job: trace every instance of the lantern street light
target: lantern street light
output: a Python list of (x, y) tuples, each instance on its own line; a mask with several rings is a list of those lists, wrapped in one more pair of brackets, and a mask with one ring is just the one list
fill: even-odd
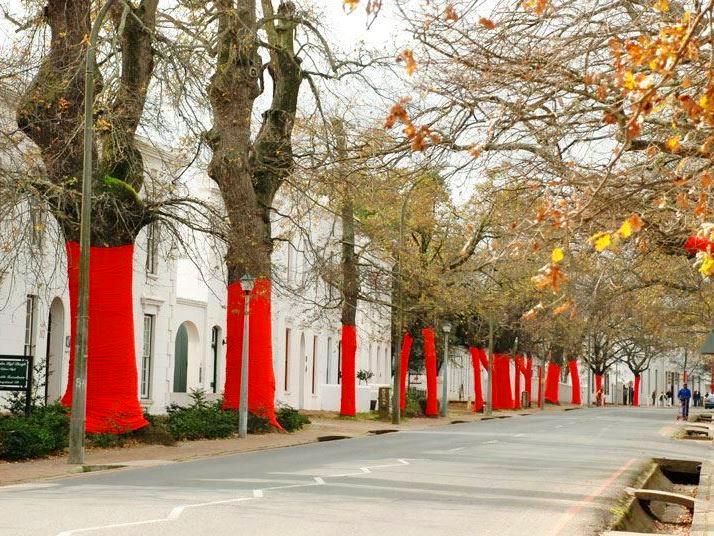
[(249, 321), (250, 295), (254, 286), (254, 279), (251, 275), (246, 273), (241, 279), (241, 286), (245, 295), (244, 310), (244, 320), (243, 339), (241, 363), (240, 386), (239, 417), (239, 438), (247, 438), (248, 404), (249, 361)]
[(443, 373), (442, 382), (442, 401), (440, 411), (442, 417), (447, 417), (448, 401), (448, 361), (449, 341), (449, 337), (452, 327), (450, 323), (446, 322), (442, 325), (442, 329), (445, 335), (444, 348), (444, 353), (442, 369)]

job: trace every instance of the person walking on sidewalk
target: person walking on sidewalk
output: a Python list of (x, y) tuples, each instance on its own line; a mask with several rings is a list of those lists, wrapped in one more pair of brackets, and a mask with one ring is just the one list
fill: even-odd
[(678, 399), (680, 400), (681, 408), (681, 418), (686, 421), (688, 420), (689, 412), (689, 404), (691, 397), (691, 392), (688, 387), (687, 383), (684, 383), (683, 387), (679, 390), (678, 395)]

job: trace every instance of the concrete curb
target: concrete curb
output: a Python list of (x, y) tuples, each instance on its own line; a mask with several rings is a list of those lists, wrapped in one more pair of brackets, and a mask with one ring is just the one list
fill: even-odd
[(700, 478), (696, 503), (691, 528), (690, 536), (709, 536), (714, 533), (714, 462), (710, 461), (705, 461), (701, 467)]

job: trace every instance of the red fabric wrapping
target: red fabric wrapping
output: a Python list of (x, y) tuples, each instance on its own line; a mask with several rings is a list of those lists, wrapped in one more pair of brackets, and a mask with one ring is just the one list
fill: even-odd
[(526, 390), (528, 393), (528, 398), (529, 402), (532, 401), (532, 373), (533, 359), (534, 358), (530, 357), (524, 360), (524, 374), (526, 385)]
[(493, 409), (513, 409), (514, 403), (511, 390), (510, 373), (510, 360), (507, 354), (495, 354), (493, 361)]
[[(271, 283), (270, 279), (257, 279), (251, 293), (249, 317), (249, 334), (248, 409), (253, 414), (267, 419), (274, 427), (282, 429), (275, 416), (275, 381), (272, 356)], [(227, 317), (226, 374), (223, 407), (227, 409), (238, 409), (240, 401), (240, 381), (241, 377), (245, 297), (240, 281), (228, 284)]]
[(633, 406), (639, 406), (640, 384), (640, 379), (641, 381), (640, 375), (636, 375), (634, 379), (633, 394)]
[(347, 416), (353, 416), (356, 414), (355, 393), (356, 374), (355, 369), (355, 359), (357, 344), (356, 327), (349, 325), (343, 325), (341, 337), (342, 358), (341, 403), (340, 415)]
[(572, 392), (571, 401), (572, 404), (578, 404), (578, 405), (582, 403), (581, 396), (581, 387), (580, 383), (579, 372), (576, 360), (570, 360), (568, 363), (569, 372), (571, 377)]
[(555, 404), (559, 404), (559, 380), (561, 372), (561, 366), (553, 362), (549, 362), (547, 371), (545, 391), (545, 401)]
[(476, 412), (481, 412), (484, 408), (484, 402), (482, 385), (481, 374), (481, 360), (480, 355), (483, 351), (481, 348), (470, 347), (470, 351), (472, 359), (472, 365), (474, 373), (474, 391), (475, 397), (473, 411)]
[(485, 349), (481, 348), (479, 348), (479, 359), (486, 372), (488, 372), (488, 359), (487, 354)]
[(714, 251), (714, 242), (711, 241), (703, 237), (694, 236), (690, 236), (687, 240), (684, 245), (684, 249), (690, 254), (694, 254), (698, 251), (708, 251), (706, 250)]
[[(147, 425), (138, 397), (138, 381), (135, 349), (132, 282), (133, 276), (133, 245), (115, 247), (90, 247), (90, 270), (86, 405), (86, 431), (92, 433), (125, 433)], [(80, 250), (78, 242), (66, 242), (71, 316), (71, 335), (68, 386), (60, 403), (71, 408), (73, 390), (78, 306)]]
[(519, 355), (516, 355), (515, 360), (515, 373), (514, 392), (514, 408), (521, 408), (521, 377), (523, 365), (523, 356)]
[(438, 416), (437, 389), (437, 369), (436, 360), (435, 333), (432, 328), (425, 328), (422, 330), (425, 358), (425, 362), (427, 381), (427, 400), (425, 412), (427, 416)]
[(413, 339), (409, 333), (405, 333), (403, 337), (400, 358), (400, 408), (402, 411), (406, 409), (407, 382), (407, 378), (409, 366), (409, 361), (411, 349), (413, 343)]

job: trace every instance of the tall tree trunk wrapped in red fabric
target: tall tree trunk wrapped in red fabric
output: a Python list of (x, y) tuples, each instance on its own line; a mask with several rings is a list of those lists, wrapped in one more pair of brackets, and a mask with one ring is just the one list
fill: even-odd
[(406, 408), (407, 388), (407, 379), (408, 375), (410, 354), (413, 341), (410, 333), (405, 333), (403, 337), (400, 358), (400, 408), (403, 412)]
[(514, 401), (514, 408), (521, 408), (521, 375), (523, 371), (523, 356), (519, 355), (516, 355), (515, 360), (515, 364)]
[(482, 349), (470, 347), (470, 351), (472, 359), (472, 364), (474, 375), (474, 393), (475, 397), (473, 411), (476, 412), (481, 412), (484, 408), (484, 404), (481, 374), (481, 361), (480, 354)]
[(528, 394), (529, 404), (532, 400), (532, 394), (533, 364), (533, 357), (527, 357), (524, 361), (524, 373), (526, 386), (526, 390)]
[(596, 372), (595, 377), (595, 389), (596, 393), (601, 390), (603, 389), (603, 374), (597, 374)]
[(504, 354), (495, 354), (493, 362), (493, 409), (512, 409), (514, 405), (511, 387), (510, 376), (510, 360), (508, 355)]
[(582, 403), (581, 396), (581, 386), (580, 381), (579, 372), (576, 360), (570, 360), (568, 363), (569, 372), (571, 377), (572, 392), (571, 403), (574, 404), (578, 404), (578, 405)]
[(427, 416), (438, 416), (437, 389), (437, 367), (436, 360), (435, 333), (432, 328), (424, 328), (422, 332), (425, 356), (425, 362), (427, 381), (427, 400), (425, 412)]
[(356, 414), (355, 391), (356, 387), (355, 358), (357, 345), (356, 330), (356, 326), (343, 325), (342, 330), (342, 341), (341, 345), (342, 351), (342, 363), (341, 368), (342, 372), (341, 391), (341, 405), (340, 414), (344, 416), (353, 416)]
[(641, 378), (639, 374), (635, 376), (634, 380), (633, 395), (633, 406), (639, 406), (640, 390), (640, 384)]
[[(267, 279), (256, 279), (250, 298), (249, 325), (248, 409), (253, 414), (267, 419), (274, 427), (282, 429), (275, 416), (275, 379), (272, 364), (271, 299), (271, 281)], [(226, 372), (223, 407), (227, 409), (239, 409), (240, 391), (244, 329), (245, 296), (240, 281), (228, 285), (227, 321)]]
[(561, 371), (561, 366), (553, 362), (549, 362), (547, 371), (545, 391), (545, 400), (553, 404), (559, 404), (559, 383)]
[[(115, 247), (90, 247), (89, 325), (87, 361), (86, 412), (86, 431), (92, 433), (125, 433), (147, 425), (138, 397), (138, 379), (136, 365), (133, 313), (133, 245)], [(69, 372), (67, 389), (61, 401), (64, 406), (71, 407), (74, 381), (75, 344), (77, 325), (80, 250), (77, 242), (66, 242), (71, 313), (70, 317), (71, 331)]]

